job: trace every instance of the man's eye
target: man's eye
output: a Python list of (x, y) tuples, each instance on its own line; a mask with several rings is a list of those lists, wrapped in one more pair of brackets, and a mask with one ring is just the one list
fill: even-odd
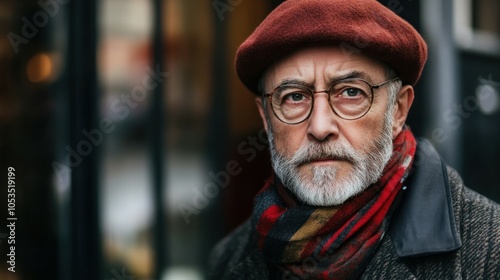
[(285, 94), (282, 99), (282, 102), (300, 102), (305, 100), (306, 98), (306, 97), (303, 93), (299, 92), (294, 92), (286, 94)]
[(290, 94), (289, 97), (291, 100), (296, 101), (300, 101), (304, 99), (304, 96), (302, 94), (296, 93), (292, 93), (294, 94)]
[(341, 94), (349, 97), (353, 97), (364, 94), (365, 93), (361, 90), (356, 88), (346, 88)]

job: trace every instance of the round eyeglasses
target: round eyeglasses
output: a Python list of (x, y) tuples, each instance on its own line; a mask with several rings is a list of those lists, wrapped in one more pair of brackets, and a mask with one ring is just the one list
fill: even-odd
[(373, 102), (373, 91), (391, 82), (400, 79), (396, 77), (385, 81), (376, 85), (372, 85), (365, 80), (358, 78), (343, 79), (336, 82), (327, 90), (319, 91), (315, 91), (303, 85), (297, 84), (287, 84), (281, 85), (276, 88), (270, 93), (265, 93), (263, 97), (269, 97), (271, 101), (271, 107), (276, 117), (281, 121), (287, 124), (298, 124), (309, 118), (313, 109), (314, 101), (314, 94), (323, 92), (328, 94), (328, 99), (330, 106), (336, 115), (343, 119), (350, 120), (358, 119), (367, 114), (371, 107)]

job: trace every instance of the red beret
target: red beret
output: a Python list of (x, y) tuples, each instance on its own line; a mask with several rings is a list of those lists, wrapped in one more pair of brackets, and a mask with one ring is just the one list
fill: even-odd
[(384, 61), (392, 67), (405, 84), (413, 85), (418, 81), (427, 58), (427, 47), (425, 41), (412, 26), (389, 9), (375, 0), (287, 0), (270, 13), (249, 37), (242, 43), (237, 52), (235, 62), (237, 74), (245, 86), (253, 92), (258, 94), (258, 81), (269, 66), (278, 60), (301, 48), (313, 46), (327, 45), (340, 47), (348, 52), (357, 52)]

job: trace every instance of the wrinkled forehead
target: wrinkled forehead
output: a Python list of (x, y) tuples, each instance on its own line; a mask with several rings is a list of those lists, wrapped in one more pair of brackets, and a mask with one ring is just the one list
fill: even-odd
[(356, 77), (362, 78), (371, 83), (375, 83), (385, 78), (386, 67), (383, 62), (360, 53), (356, 53), (351, 50), (342, 49), (337, 47), (313, 47), (299, 50), (271, 65), (265, 72), (263, 77), (267, 90), (275, 87), (285, 80), (300, 80), (307, 84), (315, 85), (320, 84), (327, 84), (334, 80), (351, 75), (356, 72)]

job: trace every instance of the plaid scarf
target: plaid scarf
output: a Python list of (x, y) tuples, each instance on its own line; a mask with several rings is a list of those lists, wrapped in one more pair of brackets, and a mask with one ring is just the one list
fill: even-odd
[(383, 237), (388, 226), (394, 203), (411, 167), (416, 148), (416, 141), (410, 130), (406, 126), (393, 142), (393, 153), (379, 180), (360, 194), (350, 199), (340, 206), (332, 207), (316, 207), (298, 204), (296, 200), (278, 181), (275, 185), (274, 175), (256, 196), (252, 219), (258, 246), (269, 264), (272, 278), (281, 279), (358, 279), (361, 275)]

